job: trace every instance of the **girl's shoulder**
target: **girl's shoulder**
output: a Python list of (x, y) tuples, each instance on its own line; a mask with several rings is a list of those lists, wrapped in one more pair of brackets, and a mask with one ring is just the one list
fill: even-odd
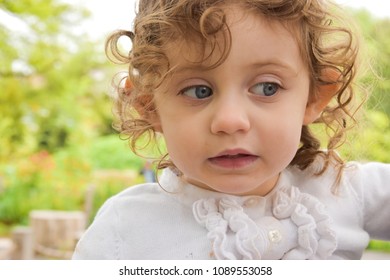
[(161, 187), (158, 183), (145, 183), (131, 186), (130, 186), (125, 189), (117, 194), (111, 197), (103, 204), (102, 209), (104, 209), (106, 205), (112, 207), (114, 207), (116, 212), (126, 211), (130, 211), (130, 209), (139, 208), (151, 207), (161, 205), (161, 202), (165, 199), (169, 197), (166, 193)]
[(322, 157), (318, 157), (308, 168), (301, 170), (297, 167), (293, 166), (288, 168), (287, 171), (292, 179), (295, 181), (299, 181), (303, 183), (308, 181), (312, 184), (316, 182), (322, 184), (326, 181), (333, 181), (334, 185), (337, 189), (337, 185), (343, 185), (352, 183), (355, 185), (363, 185), (379, 183), (383, 183), (390, 178), (390, 163), (372, 162), (365, 162), (351, 161), (346, 163), (342, 166), (331, 163), (324, 169), (325, 161)]
[(146, 196), (155, 194), (159, 192), (159, 187), (157, 183), (140, 183), (142, 184), (133, 185), (126, 188), (112, 197), (112, 199), (118, 200), (125, 199), (136, 198), (140, 196)]
[(362, 199), (367, 201), (374, 197), (388, 198), (387, 202), (390, 201), (390, 164), (386, 163), (374, 162), (368, 162), (364, 163), (360, 162), (349, 162), (345, 167), (343, 171), (342, 183), (347, 184), (357, 192)]
[(304, 191), (319, 196), (355, 197), (359, 204), (363, 204), (365, 200), (376, 192), (383, 193), (390, 193), (390, 164), (377, 162), (348, 162), (342, 167), (330, 164), (323, 172), (324, 160), (320, 158), (316, 160), (313, 164), (304, 170), (301, 170), (297, 167), (289, 167), (286, 171), (288, 182)]

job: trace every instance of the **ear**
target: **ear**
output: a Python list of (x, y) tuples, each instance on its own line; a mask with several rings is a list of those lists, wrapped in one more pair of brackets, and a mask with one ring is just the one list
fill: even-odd
[[(153, 97), (152, 93), (140, 93), (132, 99), (132, 104), (135, 109), (141, 117), (145, 119), (153, 126), (154, 130), (158, 132), (162, 132), (160, 123), (157, 111), (154, 104)], [(125, 94), (131, 95), (134, 88), (129, 78), (126, 78), (125, 85)]]
[(315, 86), (315, 91), (309, 98), (306, 109), (303, 124), (307, 125), (314, 122), (320, 116), (322, 112), (332, 99), (337, 93), (341, 86), (339, 81), (340, 73), (333, 69), (328, 68), (323, 70), (321, 80), (326, 81), (326, 84), (322, 85)]

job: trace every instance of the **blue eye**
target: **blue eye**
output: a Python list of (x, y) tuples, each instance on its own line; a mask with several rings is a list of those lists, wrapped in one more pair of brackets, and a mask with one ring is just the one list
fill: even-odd
[(212, 89), (206, 86), (192, 86), (182, 90), (181, 93), (182, 94), (186, 95), (186, 96), (198, 99), (202, 99), (210, 97), (213, 94)]
[(250, 88), (250, 91), (255, 94), (258, 95), (266, 96), (267, 97), (272, 96), (276, 94), (280, 87), (278, 84), (270, 82), (267, 82), (263, 83), (259, 83), (254, 86)]

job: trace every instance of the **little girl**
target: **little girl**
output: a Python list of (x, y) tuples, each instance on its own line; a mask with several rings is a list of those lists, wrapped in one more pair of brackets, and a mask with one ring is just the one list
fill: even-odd
[[(164, 170), (156, 183), (148, 183), (132, 187), (109, 199), (100, 210), (91, 226), (81, 239), (74, 253), (74, 259), (359, 259), (371, 238), (390, 240), (390, 165), (378, 163), (344, 163), (335, 151), (353, 120), (352, 102), (357, 98), (352, 84), (356, 69), (357, 44), (351, 30), (342, 25), (342, 19), (334, 14), (337, 8), (326, 0), (169, 0), (140, 0), (133, 32), (121, 30), (109, 38), (107, 47), (122, 62), (129, 64), (128, 78), (117, 94), (118, 129), (129, 136), (133, 150), (138, 151), (137, 141), (145, 135), (164, 137), (168, 153), (160, 160), (158, 168)], [(329, 137), (326, 150), (320, 148), (320, 142), (310, 129), (313, 124), (327, 128)], [(121, 36), (130, 37), (133, 50), (127, 55), (122, 55), (116, 46)]]

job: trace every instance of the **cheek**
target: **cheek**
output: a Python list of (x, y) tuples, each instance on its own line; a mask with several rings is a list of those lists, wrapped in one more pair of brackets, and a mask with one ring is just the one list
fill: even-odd
[(202, 154), (203, 148), (199, 141), (193, 140), (198, 137), (190, 137), (188, 133), (176, 133), (172, 136), (171, 134), (165, 136), (165, 140), (170, 159), (179, 170), (185, 174), (192, 174), (196, 169), (194, 165), (195, 163), (199, 163), (200, 157)]
[(162, 119), (162, 126), (163, 134), (168, 151), (171, 159), (178, 167), (186, 162), (186, 158), (190, 160), (194, 158), (201, 149), (202, 143), (201, 144), (202, 138), (201, 134), (198, 130), (198, 127), (190, 124), (186, 121), (180, 120), (176, 118), (172, 119)]
[(302, 126), (302, 122), (297, 118), (281, 118), (275, 123), (271, 124), (267, 124), (268, 128), (265, 132), (269, 136), (265, 138), (267, 142), (266, 145), (271, 153), (272, 153), (275, 160), (279, 160), (290, 161), (295, 156), (296, 152), (299, 147), (301, 135)]

